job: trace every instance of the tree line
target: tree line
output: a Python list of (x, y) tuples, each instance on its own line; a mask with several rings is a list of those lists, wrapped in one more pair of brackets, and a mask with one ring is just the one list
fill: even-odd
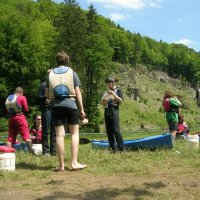
[(98, 105), (102, 94), (104, 80), (113, 70), (112, 62), (119, 62), (124, 64), (128, 64), (135, 68), (140, 64), (148, 66), (149, 70), (159, 70), (167, 72), (170, 76), (182, 78), (184, 80), (189, 81), (193, 86), (197, 83), (200, 77), (200, 53), (180, 44), (169, 44), (162, 41), (158, 41), (142, 35), (128, 31), (116, 24), (112, 21), (98, 14), (92, 3), (88, 6), (88, 10), (82, 10), (76, 0), (65, 0), (64, 3), (56, 3), (51, 0), (0, 0), (0, 7), (0, 89), (0, 103), (1, 101), (0, 113), (1, 117), (5, 115), (4, 108), (4, 102), (6, 97), (18, 86), (24, 87), (29, 104), (33, 107), (38, 106), (37, 97), (37, 92), (40, 82), (45, 79), (48, 69), (55, 67), (55, 54), (62, 50), (68, 53), (70, 57), (70, 65), (78, 74), (81, 79), (85, 109), (90, 121), (90, 126), (96, 131), (98, 131), (99, 115)]

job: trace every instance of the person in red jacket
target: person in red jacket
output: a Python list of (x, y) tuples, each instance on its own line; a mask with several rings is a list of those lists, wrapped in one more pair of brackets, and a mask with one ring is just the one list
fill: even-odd
[(187, 136), (189, 133), (189, 129), (186, 123), (185, 121), (184, 123), (184, 116), (183, 115), (179, 115), (178, 118), (179, 122), (178, 120), (178, 127), (176, 136), (182, 136), (180, 135), (184, 136)]
[(30, 139), (32, 140), (32, 144), (42, 144), (42, 129), (41, 120), (41, 116), (39, 115), (35, 115), (34, 118), (34, 124), (30, 131)]
[(20, 133), (23, 140), (26, 144), (28, 148), (31, 153), (34, 153), (32, 147), (32, 143), (30, 139), (30, 137), (28, 125), (26, 117), (24, 113), (28, 112), (29, 111), (26, 97), (22, 94), (24, 93), (24, 89), (21, 87), (17, 87), (15, 90), (14, 94), (8, 96), (8, 97), (5, 103), (6, 108), (10, 116), (8, 122), (9, 132), (7, 140), (7, 146), (10, 146), (16, 142), (17, 134)]

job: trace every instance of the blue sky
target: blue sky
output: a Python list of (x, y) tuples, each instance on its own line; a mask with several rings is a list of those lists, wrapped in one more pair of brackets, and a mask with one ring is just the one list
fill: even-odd
[[(200, 50), (200, 14), (199, 10), (200, 6), (200, 0), (77, 0), (81, 8), (87, 10), (91, 2), (94, 6), (98, 14), (100, 14), (112, 20), (117, 24), (134, 33), (139, 33), (144, 36), (147, 36), (158, 41), (161, 40), (168, 43), (181, 43), (199, 52)], [(63, 0), (53, 0), (56, 2), (63, 2)]]

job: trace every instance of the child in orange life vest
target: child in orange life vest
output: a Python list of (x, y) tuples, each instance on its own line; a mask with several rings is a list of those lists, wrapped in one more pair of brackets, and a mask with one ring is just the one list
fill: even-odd
[(30, 139), (32, 140), (32, 144), (42, 144), (42, 129), (41, 120), (41, 116), (39, 115), (35, 115), (34, 118), (34, 124), (30, 131)]

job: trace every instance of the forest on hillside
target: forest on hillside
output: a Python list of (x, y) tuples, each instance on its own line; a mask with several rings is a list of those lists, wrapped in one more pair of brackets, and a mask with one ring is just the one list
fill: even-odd
[(166, 72), (169, 76), (182, 79), (189, 82), (195, 87), (200, 77), (200, 53), (181, 44), (169, 44), (165, 42), (152, 39), (139, 33), (133, 33), (124, 29), (110, 20), (98, 14), (95, 8), (92, 4), (88, 5), (88, 10), (82, 10), (76, 0), (65, 0), (64, 3), (57, 4), (51, 0), (0, 0), (0, 7), (0, 89), (0, 115), (5, 117), (4, 106), (5, 98), (18, 86), (23, 86), (30, 106), (35, 109), (38, 105), (37, 98), (37, 92), (39, 84), (46, 76), (48, 69), (55, 66), (54, 58), (56, 53), (62, 50), (66, 51), (70, 57), (70, 65), (78, 74), (81, 80), (84, 100), (85, 109), (90, 121), (90, 125), (98, 131), (99, 117), (98, 103), (101, 97), (105, 78), (113, 71), (113, 62), (117, 62), (130, 65), (131, 67), (136, 68), (141, 64), (147, 66), (149, 70), (157, 70)]

